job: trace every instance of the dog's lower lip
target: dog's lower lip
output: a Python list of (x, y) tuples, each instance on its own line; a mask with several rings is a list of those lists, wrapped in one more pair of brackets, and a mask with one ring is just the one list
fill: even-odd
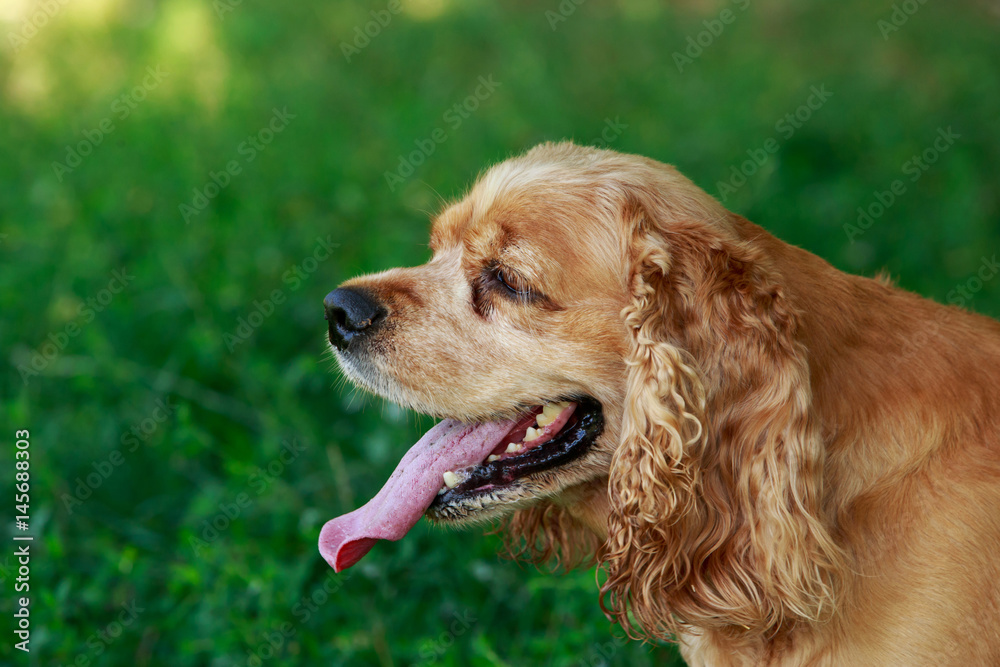
[(602, 408), (596, 400), (589, 398), (577, 399), (578, 408), (572, 422), (550, 441), (517, 457), (483, 463), (475, 467), (461, 483), (437, 496), (428, 510), (432, 515), (439, 509), (508, 485), (530, 474), (555, 469), (584, 456), (603, 431), (604, 422)]

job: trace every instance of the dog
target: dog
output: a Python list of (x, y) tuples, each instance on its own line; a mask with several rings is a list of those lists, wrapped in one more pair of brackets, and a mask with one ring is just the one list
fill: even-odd
[(429, 263), (351, 279), (325, 297), (329, 342), (346, 377), (375, 394), (443, 420), (408, 451), (384, 488), (364, 507), (324, 525), (319, 550), (336, 570), (351, 566), (381, 539), (398, 540), (424, 515), (442, 524), (463, 525), (500, 521), (509, 542), (525, 556), (573, 565), (597, 562), (603, 570), (599, 604), (631, 637), (675, 640), (690, 666), (809, 665), (1000, 665), (1000, 322), (897, 289), (886, 279), (851, 276), (730, 212), (671, 167), (646, 158), (562, 143), (546, 143), (486, 171), (463, 200), (447, 206), (433, 222)]

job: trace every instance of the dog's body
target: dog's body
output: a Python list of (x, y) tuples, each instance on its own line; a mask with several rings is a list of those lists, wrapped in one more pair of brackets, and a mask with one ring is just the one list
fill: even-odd
[(823, 446), (823, 509), (829, 518), (832, 536), (845, 553), (835, 611), (826, 623), (798, 623), (775, 638), (716, 631), (685, 637), (684, 655), (691, 665), (1000, 665), (1000, 394), (996, 391), (1000, 369), (1000, 322), (935, 303), (877, 281), (843, 274), (811, 254), (785, 244), (747, 225), (744, 233), (754, 236), (781, 276), (786, 298), (800, 314), (800, 340), (808, 353), (813, 415), (819, 421)]
[[(568, 453), (555, 466), (531, 468), (497, 449), (486, 463), (492, 441), (446, 482), (426, 512), (441, 522), (506, 518), (509, 533), (537, 554), (572, 560), (586, 552), (604, 564), (603, 604), (630, 632), (678, 639), (690, 665), (962, 665), (1000, 665), (1000, 322), (920, 298), (880, 281), (843, 274), (810, 253), (788, 245), (724, 208), (670, 168), (646, 159), (561, 144), (543, 145), (486, 173), (465, 199), (438, 216), (432, 236), (435, 257), (425, 266), (356, 279), (327, 304), (331, 339), (348, 376), (370, 389), (418, 410), (467, 422), (500, 420), (559, 399), (566, 432), (578, 427), (574, 413), (603, 424), (603, 431), (575, 449), (560, 432), (520, 443), (528, 454)], [(352, 544), (362, 556), (375, 538), (398, 539), (398, 529), (348, 533), (339, 525), (320, 541), (325, 554), (337, 566), (336, 550)]]

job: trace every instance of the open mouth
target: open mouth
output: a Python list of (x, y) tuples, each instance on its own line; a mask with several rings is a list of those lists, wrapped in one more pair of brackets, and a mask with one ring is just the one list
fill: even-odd
[(603, 429), (603, 415), (599, 404), (594, 399), (586, 398), (573, 401), (561, 401), (534, 407), (520, 420), (482, 462), (457, 471), (445, 471), (442, 476), (443, 484), (427, 511), (429, 517), (436, 520), (445, 520), (452, 517), (448, 507), (459, 506), (479, 496), (484, 496), (515, 484), (519, 479), (564, 465), (585, 455)]
[(530, 487), (522, 488), (528, 478), (566, 465), (586, 455), (603, 430), (604, 418), (600, 404), (590, 397), (549, 403), (526, 410), (513, 419), (471, 424), (449, 419), (442, 420), (425, 434), (404, 456), (386, 483), (376, 496), (361, 508), (327, 522), (322, 529), (319, 540), (320, 553), (337, 572), (357, 563), (379, 540), (399, 540), (426, 514), (434, 521), (486, 517), (500, 505), (532, 498)]

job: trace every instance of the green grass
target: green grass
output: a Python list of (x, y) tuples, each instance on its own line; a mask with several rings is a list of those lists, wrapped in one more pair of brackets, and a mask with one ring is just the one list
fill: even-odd
[[(31, 665), (248, 665), (263, 649), (263, 664), (386, 665), (669, 665), (672, 647), (621, 644), (598, 608), (593, 570), (555, 576), (497, 558), (498, 537), (433, 530), (422, 523), (401, 542), (381, 544), (347, 575), (334, 576), (315, 550), (322, 522), (367, 500), (430, 421), (345, 389), (325, 351), (322, 298), (353, 274), (426, 261), (428, 220), (443, 199), (458, 197), (485, 165), (547, 139), (598, 139), (610, 119), (624, 126), (609, 145), (672, 163), (711, 193), (771, 137), (779, 146), (725, 205), (846, 270), (870, 275), (885, 267), (902, 286), (943, 301), (1000, 248), (998, 20), (984, 9), (930, 1), (884, 40), (877, 23), (892, 7), (862, 2), (701, 3), (585, 2), (551, 30), (546, 4), (402, 0), (404, 10), (347, 63), (340, 44), (387, 4), (241, 2), (219, 17), (209, 1), (80, 2), (67, 3), (15, 54), (6, 35), (22, 26), (16, 2), (0, 16), (0, 275), (0, 347), (7, 362), (0, 379), (4, 452), (18, 428), (32, 431), (32, 652), (16, 652), (10, 634), (0, 644), (0, 661)], [(906, 191), (853, 243), (844, 229), (898, 178)], [(447, 139), (392, 191), (384, 175), (440, 127)], [(727, 6), (736, 18), (680, 73), (673, 59)], [(948, 126), (961, 135), (915, 182), (903, 169)], [(775, 126), (823, 84), (833, 93), (789, 138)], [(241, 172), (186, 223), (181, 211), (232, 160)], [(445, 112), (475, 91), (480, 76), (494, 78), (499, 87), (456, 127)], [(295, 115), (252, 160), (241, 144), (268, 124), (276, 108)], [(1000, 316), (1000, 287), (988, 280), (963, 305)], [(52, 167), (88, 136), (102, 139), (70, 172)], [(20, 372), (51, 339), (65, 345), (24, 382)], [(14, 598), (13, 545), (0, 556), (5, 601)], [(240, 324), (277, 291), (282, 302), (240, 337)], [(135, 276), (105, 307), (98, 301), (118, 270)], [(5, 516), (12, 517), (12, 471), (0, 473)], [(108, 642), (101, 638), (132, 603), (134, 619)], [(169, 73), (131, 101), (151, 66)], [(87, 497), (66, 503), (91, 473), (101, 478)], [(325, 262), (305, 262), (326, 237), (335, 247)], [(298, 442), (281, 464), (282, 441)]]

